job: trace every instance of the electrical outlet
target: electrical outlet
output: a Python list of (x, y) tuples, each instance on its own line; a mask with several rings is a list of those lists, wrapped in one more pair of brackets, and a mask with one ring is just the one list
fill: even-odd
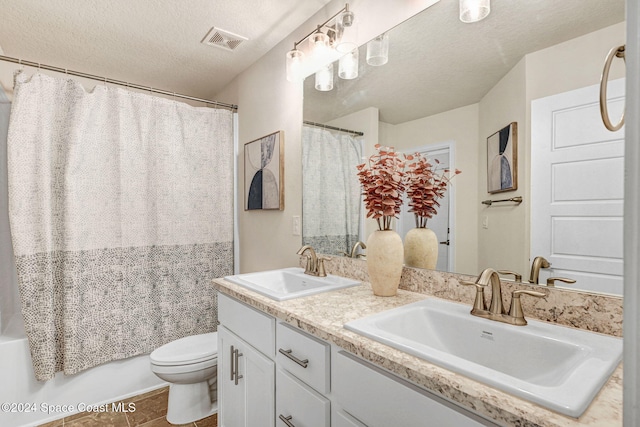
[(296, 236), (300, 236), (301, 234), (301, 219), (299, 215), (294, 215), (293, 218), (293, 235)]

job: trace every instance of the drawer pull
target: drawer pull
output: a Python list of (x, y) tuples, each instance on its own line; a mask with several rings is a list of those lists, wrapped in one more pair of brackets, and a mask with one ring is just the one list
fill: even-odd
[(295, 426), (290, 420), (292, 419), (292, 415), (285, 417), (281, 414), (279, 416), (279, 419), (283, 421), (287, 427), (295, 427)]
[(304, 368), (307, 368), (309, 362), (308, 359), (301, 360), (291, 354), (292, 350), (291, 349), (285, 350), (281, 348), (280, 347), (279, 352), (297, 364)]

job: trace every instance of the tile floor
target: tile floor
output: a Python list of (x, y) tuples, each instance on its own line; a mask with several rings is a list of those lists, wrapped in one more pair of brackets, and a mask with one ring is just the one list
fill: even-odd
[[(135, 411), (125, 412), (79, 413), (59, 420), (44, 424), (38, 427), (153, 427), (165, 427), (176, 426), (167, 422), (165, 418), (167, 409), (168, 387), (167, 387), (122, 400), (124, 408), (128, 408), (130, 403), (135, 404)], [(198, 427), (217, 427), (217, 414), (205, 419), (181, 426)]]

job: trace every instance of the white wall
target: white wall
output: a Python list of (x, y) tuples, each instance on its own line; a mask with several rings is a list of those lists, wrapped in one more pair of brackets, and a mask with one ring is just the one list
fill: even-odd
[[(248, 272), (298, 265), (297, 251), (301, 245), (301, 236), (294, 236), (292, 232), (293, 216), (302, 216), (301, 172), (301, 138), (303, 102), (303, 83), (291, 83), (286, 80), (285, 69), (285, 55), (297, 41), (344, 6), (344, 1), (333, 1), (240, 75), (216, 97), (220, 101), (239, 104), (239, 158), (238, 169), (240, 202), (244, 199), (243, 180), (243, 144), (278, 130), (283, 130), (285, 135), (285, 211), (245, 211), (241, 207), (238, 220), (240, 232), (240, 272)], [(392, 2), (355, 0), (348, 3), (360, 21), (358, 39), (361, 44), (427, 8), (434, 0), (399, 0)]]

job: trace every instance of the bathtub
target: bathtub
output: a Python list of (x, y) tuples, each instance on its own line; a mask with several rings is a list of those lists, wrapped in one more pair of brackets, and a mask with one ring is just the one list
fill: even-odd
[(51, 381), (39, 382), (34, 378), (28, 344), (21, 319), (18, 314), (7, 322), (0, 337), (0, 427), (19, 427), (34, 426), (79, 412), (83, 407), (109, 403), (168, 385), (155, 376), (150, 369), (149, 355), (143, 355), (98, 366), (72, 376), (66, 376), (59, 372)]

